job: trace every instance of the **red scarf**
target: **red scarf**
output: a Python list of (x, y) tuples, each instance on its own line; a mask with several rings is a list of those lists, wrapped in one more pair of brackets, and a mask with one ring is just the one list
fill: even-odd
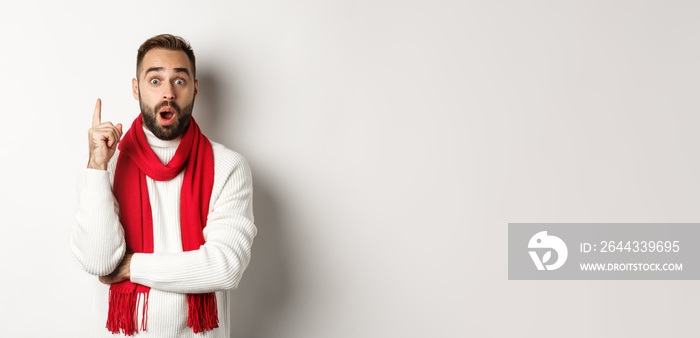
[[(123, 137), (119, 144), (120, 151), (114, 178), (114, 193), (120, 208), (120, 219), (125, 232), (127, 251), (133, 253), (153, 253), (153, 223), (147, 185), (146, 176), (157, 181), (166, 181), (172, 179), (185, 168), (183, 183), (181, 190), (180, 212), (182, 245), (184, 251), (198, 250), (205, 242), (202, 231), (206, 225), (214, 177), (213, 149), (210, 142), (202, 133), (192, 117), (174, 156), (167, 165), (163, 165), (147, 142), (142, 126), (142, 118), (140, 114), (134, 121), (130, 129)], [(149, 287), (127, 281), (112, 284), (110, 288), (107, 327), (112, 333), (117, 333), (121, 330), (126, 336), (138, 331), (136, 324), (137, 306), (142, 303), (142, 317), (141, 330), (146, 330)], [(215, 293), (188, 294), (188, 325), (196, 333), (218, 327), (218, 317)]]

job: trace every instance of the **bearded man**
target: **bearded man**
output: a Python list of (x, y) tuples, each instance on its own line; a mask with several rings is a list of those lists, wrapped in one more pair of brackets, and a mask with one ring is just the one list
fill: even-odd
[(250, 260), (251, 247), (257, 231), (253, 219), (251, 174), (248, 164), (241, 155), (207, 139), (191, 115), (198, 91), (194, 52), (182, 37), (164, 34), (149, 39), (140, 46), (137, 55), (137, 77), (132, 80), (133, 97), (139, 101), (141, 113), (122, 137), (123, 125), (101, 121), (101, 100), (97, 100), (89, 134), (89, 161), (79, 180), (79, 203), (71, 236), (71, 250), (76, 263), (88, 273), (99, 277), (93, 301), (90, 337), (113, 337), (113, 334), (144, 337), (229, 337), (229, 291), (237, 286)]

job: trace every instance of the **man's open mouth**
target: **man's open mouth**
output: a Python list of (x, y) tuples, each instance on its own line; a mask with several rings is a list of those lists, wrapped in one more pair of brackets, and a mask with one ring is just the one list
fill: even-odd
[(162, 122), (167, 124), (173, 120), (175, 116), (175, 112), (172, 108), (168, 107), (164, 107), (164, 108), (160, 110), (159, 114), (161, 121)]

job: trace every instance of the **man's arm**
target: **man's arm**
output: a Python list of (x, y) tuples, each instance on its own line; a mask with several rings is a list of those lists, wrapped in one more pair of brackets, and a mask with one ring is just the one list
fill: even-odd
[(70, 244), (72, 253), (75, 260), (82, 269), (91, 274), (101, 276), (110, 274), (117, 266), (124, 255), (126, 248), (123, 229), (119, 221), (118, 212), (110, 182), (110, 173), (106, 171), (90, 169), (82, 169), (79, 186), (78, 207), (75, 214), (75, 221), (71, 233)]
[(112, 284), (121, 282), (126, 280), (130, 280), (130, 264), (133, 254), (126, 254), (119, 264), (117, 268), (110, 274), (105, 276), (101, 276), (98, 278), (101, 283), (106, 284)]
[(216, 171), (216, 175), (225, 175), (223, 184), (215, 185), (214, 189), (220, 191), (219, 195), (212, 193), (213, 204), (208, 215), (207, 225), (204, 230), (205, 243), (200, 249), (187, 252), (175, 253), (134, 254), (130, 261), (130, 278), (132, 282), (148, 286), (155, 289), (181, 293), (204, 293), (231, 289), (237, 286), (250, 260), (251, 247), (257, 230), (254, 224), (252, 198), (252, 181), (250, 169), (244, 158), (239, 154), (226, 150), (215, 154), (215, 162), (228, 170)]
[(119, 264), (126, 250), (123, 229), (119, 221), (117, 202), (113, 194), (109, 174), (114, 172), (116, 161), (112, 161), (122, 132), (121, 124), (114, 125), (109, 122), (101, 123), (101, 102), (98, 98), (94, 111), (92, 127), (88, 132), (90, 148), (88, 167), (82, 170), (78, 180), (79, 186), (78, 206), (75, 217), (75, 222), (71, 232), (71, 251), (76, 262), (87, 272), (91, 274), (101, 276), (110, 274)]

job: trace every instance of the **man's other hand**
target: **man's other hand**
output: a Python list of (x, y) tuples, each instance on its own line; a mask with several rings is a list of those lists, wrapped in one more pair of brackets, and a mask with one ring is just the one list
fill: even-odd
[(110, 275), (104, 276), (99, 277), (99, 281), (105, 284), (112, 284), (121, 282), (130, 279), (130, 262), (133, 254), (126, 254), (124, 258), (119, 265)]
[(88, 132), (89, 140), (89, 157), (88, 168), (103, 170), (107, 170), (107, 165), (115, 151), (122, 135), (122, 124), (118, 123), (116, 126), (109, 122), (101, 123), (101, 100), (97, 99), (93, 116), (92, 125)]

